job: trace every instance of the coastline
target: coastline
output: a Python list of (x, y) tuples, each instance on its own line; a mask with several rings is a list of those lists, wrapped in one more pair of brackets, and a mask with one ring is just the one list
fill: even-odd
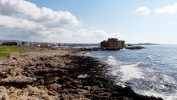
[(82, 99), (86, 100), (90, 99), (95, 100), (99, 99), (100, 100), (108, 100), (112, 99), (117, 100), (163, 100), (160, 98), (150, 97), (137, 94), (129, 87), (122, 88), (122, 87), (115, 85), (113, 80), (114, 78), (105, 74), (109, 66), (97, 60), (96, 58), (84, 56), (80, 56), (76, 55), (76, 52), (80, 52), (80, 50), (70, 49), (59, 49), (61, 50), (56, 50), (37, 52), (29, 52), (22, 55), (19, 57), (11, 58), (1, 63), (1, 71), (0, 75), (1, 79), (0, 84), (0, 99), (5, 98), (5, 100), (25, 100), (29, 99), (33, 100), (33, 99), (56, 100), (75, 100)]

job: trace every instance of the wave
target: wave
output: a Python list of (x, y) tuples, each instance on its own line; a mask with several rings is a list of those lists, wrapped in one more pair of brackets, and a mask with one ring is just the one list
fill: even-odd
[(108, 56), (107, 59), (106, 63), (110, 65), (114, 66), (118, 65), (118, 62), (115, 57), (111, 56)]
[(166, 100), (177, 100), (177, 92), (176, 90), (177, 88), (175, 79), (165, 74), (159, 73), (154, 70), (152, 66), (150, 66), (142, 67), (143, 63), (145, 65), (147, 65), (142, 62), (140, 62), (133, 64), (126, 64), (118, 60), (116, 57), (112, 56), (108, 56), (107, 59), (106, 63), (107, 63), (112, 66), (109, 70), (110, 70), (110, 74), (116, 77), (117, 86), (118, 85), (119, 85), (123, 87), (128, 86), (132, 87), (133, 90), (137, 93), (144, 95), (151, 96), (160, 97)]
[(119, 67), (119, 70), (121, 74), (122, 72), (122, 77), (121, 81), (125, 82), (130, 80), (133, 79), (144, 79), (144, 72), (143, 74), (142, 69), (137, 67), (139, 63), (135, 64), (129, 65), (123, 65)]
[[(122, 86), (128, 86), (132, 87), (135, 92), (143, 95), (159, 97), (163, 98), (165, 100), (177, 100), (177, 88), (175, 79), (170, 76), (169, 76), (165, 74), (161, 74), (157, 72), (150, 67), (148, 68), (141, 68), (137, 65), (141, 64), (139, 63), (135, 64), (127, 65), (121, 65), (117, 71), (116, 69), (117, 75), (121, 75), (121, 78), (118, 80), (116, 80), (121, 82), (116, 83)], [(114, 70), (114, 75), (116, 75)], [(119, 74), (120, 73), (122, 74)]]
[(102, 61), (108, 63), (106, 64), (110, 65), (109, 70), (107, 74), (114, 76), (116, 78), (115, 80), (116, 84), (124, 87), (127, 86), (131, 87), (135, 92), (143, 95), (159, 97), (163, 98), (165, 100), (177, 100), (177, 71), (176, 73), (177, 65), (177, 61), (176, 63), (177, 57), (173, 54), (176, 54), (177, 52), (175, 47), (175, 51), (172, 47), (173, 52), (169, 52), (168, 50), (169, 48), (165, 49), (160, 47), (156, 48), (157, 47), (148, 47), (150, 48), (144, 50), (138, 51), (132, 51), (126, 50), (111, 52), (100, 52), (102, 51), (91, 53), (93, 56), (98, 58)]
[(159, 93), (155, 92), (157, 91), (152, 90), (150, 91), (141, 91), (141, 94), (148, 96), (153, 96), (163, 98), (165, 100), (177, 100), (177, 91), (174, 93), (167, 94)]
[(153, 60), (153, 56), (152, 55), (148, 55), (146, 58), (151, 60), (152, 58)]

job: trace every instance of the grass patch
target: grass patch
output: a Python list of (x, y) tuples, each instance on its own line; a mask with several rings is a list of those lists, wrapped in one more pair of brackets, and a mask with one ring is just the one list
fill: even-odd
[(48, 48), (42, 48), (31, 46), (8, 46), (0, 45), (0, 58), (5, 58), (9, 56), (13, 55), (17, 56), (21, 54), (20, 53), (28, 52), (33, 51), (38, 52), (36, 51), (41, 51), (48, 50)]
[(4, 52), (0, 52), (0, 58), (4, 58), (8, 56), (9, 54)]
[(4, 58), (11, 55), (19, 55), (22, 51), (23, 53), (23, 49), (17, 46), (6, 46), (0, 45), (0, 58)]

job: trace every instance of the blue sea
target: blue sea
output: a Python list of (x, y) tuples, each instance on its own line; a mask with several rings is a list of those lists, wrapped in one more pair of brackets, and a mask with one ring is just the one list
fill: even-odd
[(97, 58), (101, 61), (106, 63), (110, 66), (108, 74), (116, 77), (115, 82), (119, 85), (124, 86), (122, 87), (129, 86), (137, 93), (150, 96), (154, 96), (163, 98), (165, 100), (177, 100), (177, 45), (151, 45), (147, 46), (143, 46), (147, 48), (139, 50), (130, 50), (110, 51), (95, 51), (86, 53), (85, 55), (90, 56), (96, 57)]

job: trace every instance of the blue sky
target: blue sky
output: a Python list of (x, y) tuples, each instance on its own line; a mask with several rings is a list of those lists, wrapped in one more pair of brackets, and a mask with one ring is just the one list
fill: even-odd
[[(113, 0), (71, 0), (51, 0), (53, 1), (48, 0), (44, 1), (38, 0), (26, 0), (28, 1), (20, 0), (2, 0), (0, 8), (0, 16), (3, 21), (0, 21), (0, 39), (15, 39), (31, 41), (37, 41), (37, 37), (40, 38), (40, 41), (53, 42), (65, 42), (69, 43), (73, 42), (80, 43), (97, 43), (104, 39), (112, 37), (122, 39), (129, 43), (134, 43), (147, 42), (167, 44), (176, 44), (177, 42), (177, 4), (177, 0)], [(46, 7), (48, 9), (42, 9)]]

